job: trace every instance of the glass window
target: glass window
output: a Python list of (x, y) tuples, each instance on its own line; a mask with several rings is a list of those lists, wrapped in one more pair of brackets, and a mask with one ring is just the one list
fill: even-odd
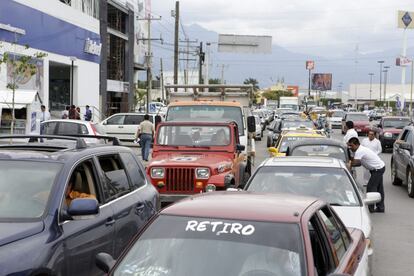
[(291, 128), (298, 128), (302, 127), (309, 128), (314, 128), (314, 123), (311, 121), (282, 121), (282, 129)]
[(369, 121), (369, 119), (367, 115), (363, 114), (348, 114), (346, 117), (346, 121)]
[(268, 193), (288, 193), (315, 197), (320, 198), (333, 205), (346, 206), (361, 206), (360, 199), (356, 191), (356, 187), (344, 169), (338, 168), (308, 167), (269, 167), (261, 167), (252, 177), (246, 189), (250, 191)]
[[(155, 220), (130, 249), (114, 270), (114, 275), (196, 275), (200, 276), (215, 275), (237, 276), (244, 275), (277, 275), (298, 276), (306, 274), (302, 242), (302, 237), (299, 225), (291, 223), (272, 223), (251, 221), (208, 219), (162, 215)], [(222, 261), (224, 255), (226, 260)]]
[(44, 129), (44, 134), (47, 135), (55, 135), (55, 133), (57, 130), (57, 124), (59, 123), (55, 122), (45, 122), (47, 123), (43, 123)]
[(244, 129), (243, 116), (242, 111), (240, 107), (224, 106), (200, 105), (195, 106), (174, 106), (169, 108), (167, 114), (166, 121), (181, 121), (185, 120), (190, 121), (210, 120), (223, 121), (235, 121), (238, 126), (240, 136), (244, 136)]
[(62, 164), (47, 162), (18, 161), (8, 160), (0, 160), (0, 219), (12, 219), (34, 218), (41, 217), (44, 213), (49, 196), (58, 173), (62, 169)]
[(107, 125), (123, 125), (124, 123), (125, 115), (116, 115), (112, 117), (107, 120)]
[(293, 142), (306, 139), (324, 138), (320, 136), (313, 137), (299, 136), (284, 136), (281, 141), (280, 145), (279, 146), (279, 152), (284, 153), (288, 150), (287, 149)]
[(128, 115), (125, 117), (124, 124), (125, 125), (139, 125), (144, 119), (144, 115)]
[(230, 128), (226, 126), (200, 126), (194, 125), (184, 126), (175, 125), (171, 126), (163, 126), (158, 130), (158, 134), (157, 143), (161, 145), (176, 146), (224, 146), (229, 145), (231, 141), (230, 137)]
[(121, 156), (126, 166), (127, 171), (131, 180), (131, 183), (134, 189), (141, 187), (145, 185), (145, 177), (141, 169), (136, 160), (130, 153), (121, 153)]
[(346, 252), (346, 247), (342, 238), (341, 232), (338, 228), (333, 217), (331, 212), (326, 208), (323, 209), (318, 211), (320, 217), (325, 227), (327, 232), (328, 232), (329, 238), (333, 246), (333, 250), (334, 250), (338, 259), (338, 261), (340, 261)]
[(110, 201), (123, 195), (131, 191), (126, 171), (118, 155), (108, 155), (106, 156), (99, 156), (98, 158), (102, 171), (103, 169), (105, 179), (104, 184), (104, 193), (106, 201)]
[(83, 125), (79, 124), (75, 123), (63, 122), (59, 122), (58, 127), (57, 135), (61, 135), (80, 134), (88, 134), (88, 132), (87, 128)]
[(347, 159), (346, 153), (343, 148), (338, 146), (324, 145), (304, 145), (302, 146), (298, 146), (294, 148), (291, 152), (292, 157), (293, 156), (320, 156), (331, 157), (346, 161)]
[(409, 125), (410, 121), (409, 119), (405, 119), (401, 118), (402, 119), (389, 119), (383, 120), (383, 128), (393, 128), (402, 129), (406, 126)]
[(405, 137), (404, 140), (405, 142), (410, 143), (412, 142), (412, 131), (408, 131), (408, 132)]

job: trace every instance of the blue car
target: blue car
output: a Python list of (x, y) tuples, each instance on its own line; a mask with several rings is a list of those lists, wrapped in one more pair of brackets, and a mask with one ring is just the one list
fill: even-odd
[[(43, 136), (44, 143), (0, 143), (0, 275), (97, 275), (101, 274), (95, 265), (95, 255), (100, 252), (106, 252), (118, 256), (132, 238), (159, 209), (159, 195), (147, 179), (144, 168), (131, 149), (117, 145), (107, 144), (96, 145), (86, 144), (83, 138)], [(60, 138), (63, 143), (57, 143)]]

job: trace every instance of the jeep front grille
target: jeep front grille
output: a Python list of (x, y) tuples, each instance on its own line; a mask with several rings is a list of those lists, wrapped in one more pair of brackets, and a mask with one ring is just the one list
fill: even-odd
[(195, 168), (166, 168), (166, 191), (174, 193), (194, 193), (194, 188)]

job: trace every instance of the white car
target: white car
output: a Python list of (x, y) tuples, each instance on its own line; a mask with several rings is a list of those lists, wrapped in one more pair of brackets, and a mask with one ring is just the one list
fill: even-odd
[[(329, 203), (333, 208), (347, 227), (362, 229), (366, 238), (370, 240), (372, 237), (371, 233), (372, 227), (367, 204), (373, 204), (381, 200), (380, 194), (376, 192), (368, 192), (364, 198), (363, 194), (342, 160), (326, 157), (290, 156), (283, 158), (270, 158), (264, 161), (256, 170), (246, 185), (244, 189), (248, 191), (270, 193), (286, 193), (318, 197)], [(369, 256), (372, 256), (373, 251), (371, 245), (369, 248)]]
[[(52, 120), (45, 121), (41, 123), (41, 128), (44, 131), (40, 134), (49, 135), (55, 135), (68, 136), (76, 134), (81, 135), (104, 135), (104, 134), (97, 124), (92, 122), (79, 120), (65, 119), (58, 119)], [(87, 143), (95, 143), (98, 141), (95, 139), (91, 139), (88, 138), (84, 139)]]
[[(100, 128), (106, 135), (110, 136), (114, 136), (121, 140), (126, 141), (133, 141), (137, 132), (139, 125), (144, 119), (144, 113), (118, 113), (111, 116), (99, 123)], [(155, 124), (155, 114), (149, 114), (151, 123)]]
[(263, 132), (261, 120), (259, 116), (258, 115), (254, 115), (255, 119), (256, 127), (255, 136), (255, 140), (257, 140), (261, 141), (261, 140), (263, 136)]
[(332, 128), (336, 128), (334, 127), (341, 128), (342, 126), (342, 120), (344, 117), (346, 113), (345, 111), (337, 109), (338, 110), (330, 110), (331, 114), (332, 112), (332, 117), (331, 115), (330, 119), (332, 126)]

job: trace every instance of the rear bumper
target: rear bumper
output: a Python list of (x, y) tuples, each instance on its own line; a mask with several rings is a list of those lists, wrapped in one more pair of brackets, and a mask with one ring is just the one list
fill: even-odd
[(384, 148), (392, 148), (394, 143), (396, 140), (396, 138), (392, 138), (380, 137), (381, 146)]
[(356, 126), (354, 128), (358, 134), (368, 134), (368, 132), (372, 129), (369, 127), (365, 127), (367, 126), (362, 127)]

